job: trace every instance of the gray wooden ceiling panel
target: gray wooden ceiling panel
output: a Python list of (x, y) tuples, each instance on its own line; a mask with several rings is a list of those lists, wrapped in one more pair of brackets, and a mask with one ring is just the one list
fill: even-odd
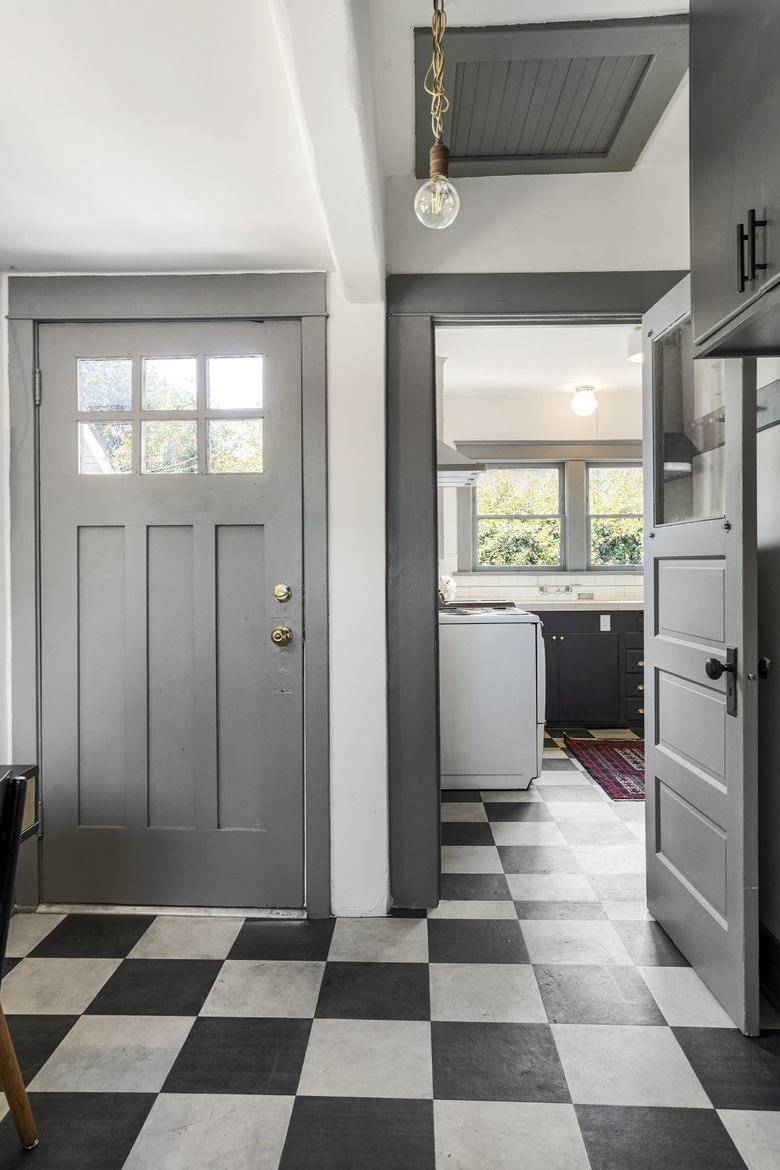
[[(448, 29), (445, 41), (445, 81), (452, 105), (445, 119), (445, 141), (451, 149), (451, 176), (523, 173), (556, 173), (631, 169), (688, 67), (688, 18), (677, 17), (505, 27)], [(431, 138), (428, 95), (417, 93), (417, 174), (426, 175)], [(416, 69), (420, 91), (430, 52), (430, 32), (416, 29)]]

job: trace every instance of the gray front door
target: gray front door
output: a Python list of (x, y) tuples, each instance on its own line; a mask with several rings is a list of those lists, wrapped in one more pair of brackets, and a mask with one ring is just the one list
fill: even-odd
[(642, 322), (646, 339), (644, 386), (646, 513), (645, 578), (646, 624), (646, 698), (647, 860), (648, 906), (742, 1031), (753, 1035), (758, 1029), (756, 524), (755, 472), (756, 400), (755, 362), (729, 359), (694, 359), (688, 278), (649, 312)]
[[(170, 322), (40, 326), (40, 476), (43, 846), (43, 898), (49, 902), (297, 907), (303, 906), (303, 846), (301, 376), (300, 327), (290, 322)], [(293, 631), (288, 645), (271, 640), (276, 626)], [(274, 588), (289, 585), (289, 600), (275, 598)]]

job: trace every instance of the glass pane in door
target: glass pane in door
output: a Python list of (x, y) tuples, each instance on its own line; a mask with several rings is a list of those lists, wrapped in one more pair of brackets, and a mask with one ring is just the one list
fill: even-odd
[(694, 361), (692, 324), (689, 318), (654, 340), (652, 353), (655, 407), (654, 436), (656, 471), (655, 524), (673, 523), (723, 516), (725, 511), (725, 364), (723, 359), (705, 358)]

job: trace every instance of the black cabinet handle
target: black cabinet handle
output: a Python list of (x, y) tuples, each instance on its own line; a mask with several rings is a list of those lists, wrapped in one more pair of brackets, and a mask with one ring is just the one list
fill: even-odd
[(768, 264), (764, 263), (757, 263), (756, 257), (757, 247), (757, 229), (766, 227), (768, 221), (764, 219), (760, 220), (756, 218), (756, 213), (755, 209), (750, 209), (748, 213), (748, 271), (747, 280), (751, 281), (756, 279), (758, 270), (766, 270)]
[(739, 293), (744, 293), (746, 286), (745, 251), (745, 244), (748, 238), (746, 233), (744, 223), (737, 224), (737, 287)]

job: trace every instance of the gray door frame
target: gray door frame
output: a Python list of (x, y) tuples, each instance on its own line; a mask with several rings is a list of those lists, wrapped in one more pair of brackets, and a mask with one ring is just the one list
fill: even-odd
[[(8, 312), (11, 434), (10, 501), (11, 510), (12, 728), (14, 758), (32, 761), (40, 759), (39, 510), (38, 488), (38, 422), (35, 408), (38, 325), (49, 322), (188, 320), (295, 320), (300, 323), (302, 363), (303, 544), (305, 592), (304, 755), (306, 906), (310, 918), (330, 915), (330, 827), (327, 512), (326, 325), (326, 276), (320, 273), (219, 275), (10, 277)], [(40, 902), (40, 839), (26, 844), (20, 862), (18, 900), (29, 907)], [(42, 794), (45, 805), (45, 780), (42, 776)]]
[(509, 274), (395, 275), (387, 280), (387, 598), (389, 803), (391, 896), (394, 906), (409, 908), (435, 907), (440, 899), (440, 860), (437, 566), (435, 324), (584, 323), (639, 322), (643, 314), (687, 274), (680, 271)]

